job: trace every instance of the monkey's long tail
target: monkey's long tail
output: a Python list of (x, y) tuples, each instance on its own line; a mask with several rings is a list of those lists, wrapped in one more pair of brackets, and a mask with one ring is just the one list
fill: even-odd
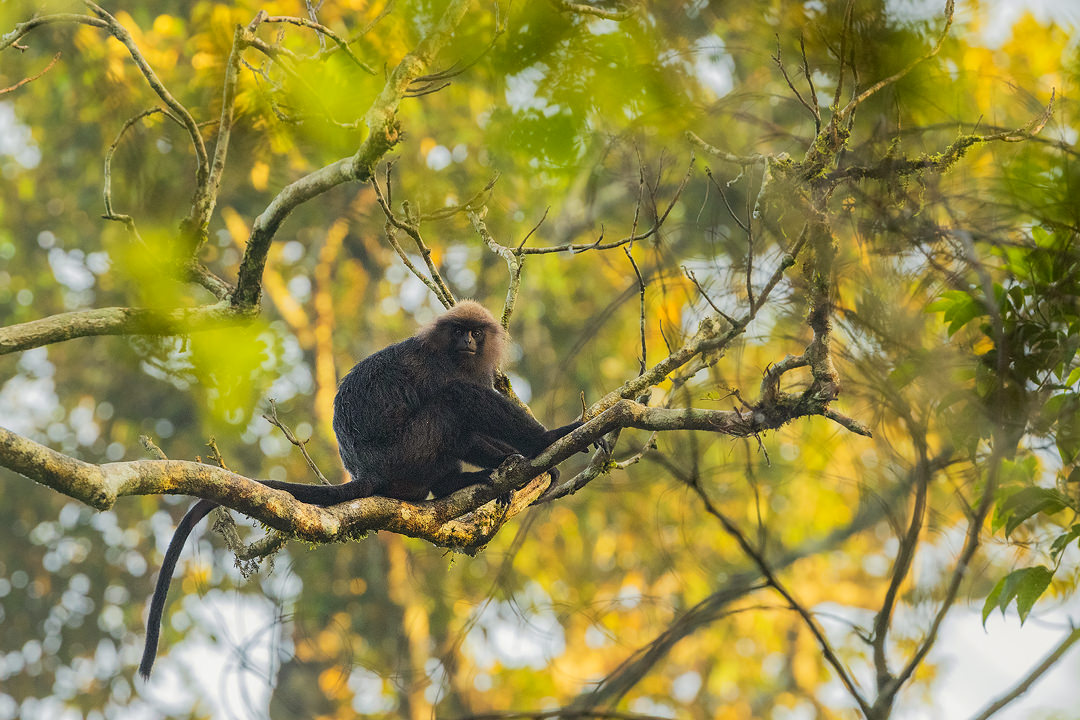
[(209, 500), (199, 500), (187, 513), (177, 527), (166, 552), (157, 580), (148, 615), (145, 645), (138, 673), (145, 679), (149, 678), (156, 656), (161, 624), (166, 598), (176, 563), (183, 547), (194, 526), (219, 505)]

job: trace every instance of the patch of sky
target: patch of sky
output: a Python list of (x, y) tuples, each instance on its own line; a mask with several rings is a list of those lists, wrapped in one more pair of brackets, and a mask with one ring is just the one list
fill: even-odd
[[(8, 156), (24, 169), (32, 169), (38, 166), (42, 157), (41, 151), (34, 140), (30, 127), (20, 122), (16, 115), (14, 105), (10, 102), (0, 102), (0, 156)], [(7, 162), (1, 166), (4, 177), (11, 177), (17, 169), (13, 167), (9, 168)]]
[(733, 91), (735, 66), (733, 58), (727, 50), (722, 39), (715, 35), (709, 35), (698, 39), (695, 43), (693, 53), (693, 62), (690, 68), (706, 87), (713, 91), (717, 97), (722, 97)]
[(550, 117), (561, 110), (560, 106), (552, 103), (538, 94), (540, 82), (544, 79), (550, 69), (545, 63), (537, 63), (514, 75), (507, 76), (505, 97), (508, 105), (516, 112), (531, 110), (539, 111), (546, 117)]

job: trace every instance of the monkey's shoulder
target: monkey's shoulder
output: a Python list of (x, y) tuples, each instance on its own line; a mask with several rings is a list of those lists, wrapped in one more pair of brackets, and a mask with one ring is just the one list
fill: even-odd
[(341, 387), (359, 391), (365, 391), (372, 388), (383, 390), (395, 388), (409, 388), (419, 391), (431, 390), (433, 384), (439, 384), (440, 379), (446, 376), (446, 371), (416, 337), (411, 337), (397, 343), (387, 346), (358, 362), (341, 381)]

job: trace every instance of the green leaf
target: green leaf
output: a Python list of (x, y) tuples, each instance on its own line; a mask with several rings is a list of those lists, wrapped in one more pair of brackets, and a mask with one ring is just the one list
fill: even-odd
[(1022, 625), (1034, 604), (1049, 586), (1053, 576), (1052, 571), (1042, 565), (1017, 571), (1020, 575), (1016, 588), (1017, 609)]
[(947, 311), (959, 302), (964, 302), (969, 299), (968, 293), (958, 290), (950, 290), (942, 293), (942, 296), (928, 304), (925, 312), (938, 312)]
[(1069, 499), (1055, 489), (1035, 487), (1027, 487), (1010, 496), (1001, 504), (1000, 515), (1007, 519), (1005, 533), (1006, 537), (1026, 520), (1040, 512), (1049, 515), (1060, 511), (1071, 505)]
[(999, 607), (999, 600), (1003, 591), (1006, 580), (1006, 577), (1002, 577), (996, 583), (984, 602), (982, 610), (982, 623), (985, 630), (985, 624), (990, 614), (995, 608)]
[(1018, 614), (1023, 625), (1034, 604), (1049, 586), (1054, 573), (1042, 565), (1013, 571), (997, 582), (984, 603), (982, 614), (984, 627), (989, 614), (996, 607), (1004, 614), (1009, 605), (1015, 598)]
[(975, 318), (986, 313), (982, 305), (969, 295), (964, 294), (962, 298), (957, 298), (950, 307), (945, 310), (943, 318), (945, 322), (949, 323), (948, 334), (952, 336), (965, 325)]
[(1068, 532), (1058, 536), (1052, 544), (1050, 549), (1051, 555), (1056, 561), (1064, 550), (1074, 541), (1080, 539), (1080, 524), (1074, 524)]

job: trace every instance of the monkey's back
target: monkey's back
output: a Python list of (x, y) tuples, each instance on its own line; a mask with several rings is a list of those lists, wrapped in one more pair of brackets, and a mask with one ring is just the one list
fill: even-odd
[(395, 497), (415, 496), (418, 500), (427, 494), (428, 476), (442, 465), (453, 461), (440, 457), (446, 444), (441, 423), (432, 423), (422, 416), (426, 400), (437, 395), (440, 384), (435, 378), (446, 377), (446, 371), (433, 366), (438, 362), (414, 336), (380, 350), (357, 363), (341, 380), (335, 397), (333, 425), (338, 441), (343, 463), (355, 482), (365, 483), (369, 494), (391, 494)]

